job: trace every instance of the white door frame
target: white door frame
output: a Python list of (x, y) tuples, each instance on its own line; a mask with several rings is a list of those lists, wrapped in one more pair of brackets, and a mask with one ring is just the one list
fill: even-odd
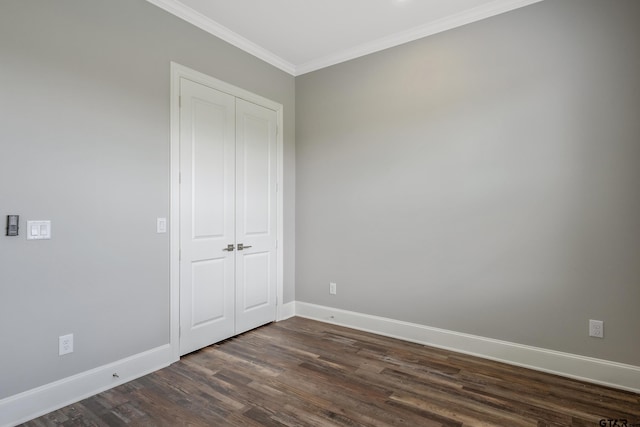
[(282, 189), (283, 175), (283, 105), (275, 102), (171, 61), (170, 112), (170, 245), (170, 345), (173, 362), (179, 360), (180, 294), (180, 194), (180, 179), (179, 172), (180, 148), (179, 144), (180, 128), (180, 78), (185, 78), (275, 111), (277, 116), (277, 247), (277, 303), (276, 321), (282, 319), (281, 311), (283, 298), (283, 193)]

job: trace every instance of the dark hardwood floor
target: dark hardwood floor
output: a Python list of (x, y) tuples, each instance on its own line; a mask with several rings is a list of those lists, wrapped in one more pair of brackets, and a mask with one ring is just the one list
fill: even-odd
[(257, 329), (191, 354), (169, 367), (23, 424), (29, 427), (52, 426), (442, 426), (625, 426), (640, 425), (640, 395), (585, 383), (573, 380), (300, 318), (293, 318)]

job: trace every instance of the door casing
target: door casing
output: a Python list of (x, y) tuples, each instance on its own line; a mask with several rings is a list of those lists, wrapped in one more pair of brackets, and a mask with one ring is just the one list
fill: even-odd
[(182, 77), (275, 111), (277, 118), (277, 201), (277, 276), (276, 280), (277, 292), (277, 305), (276, 320), (282, 319), (283, 281), (283, 195), (282, 187), (283, 177), (283, 105), (189, 68), (171, 61), (170, 110), (170, 210), (170, 321), (170, 344), (173, 361), (179, 360), (180, 356), (179, 342), (180, 324), (180, 194), (180, 88), (179, 82)]

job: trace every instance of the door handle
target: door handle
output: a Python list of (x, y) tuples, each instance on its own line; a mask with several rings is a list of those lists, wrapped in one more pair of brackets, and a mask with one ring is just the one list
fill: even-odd
[[(226, 248), (222, 249), (224, 251), (230, 251), (228, 252), (234, 251), (234, 245), (232, 244), (228, 244)], [(240, 249), (240, 244), (239, 246), (239, 251)]]
[(244, 249), (247, 249), (253, 247), (250, 245), (246, 245), (246, 246), (241, 243), (239, 243), (238, 246), (238, 251), (240, 251)]

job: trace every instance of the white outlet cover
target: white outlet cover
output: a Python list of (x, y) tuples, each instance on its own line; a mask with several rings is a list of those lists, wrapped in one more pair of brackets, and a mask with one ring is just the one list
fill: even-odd
[(67, 334), (69, 335), (60, 336), (59, 339), (59, 354), (60, 356), (74, 352), (73, 351), (73, 334)]
[(603, 338), (604, 336), (604, 330), (603, 321), (597, 320), (589, 320), (589, 336), (599, 338)]

